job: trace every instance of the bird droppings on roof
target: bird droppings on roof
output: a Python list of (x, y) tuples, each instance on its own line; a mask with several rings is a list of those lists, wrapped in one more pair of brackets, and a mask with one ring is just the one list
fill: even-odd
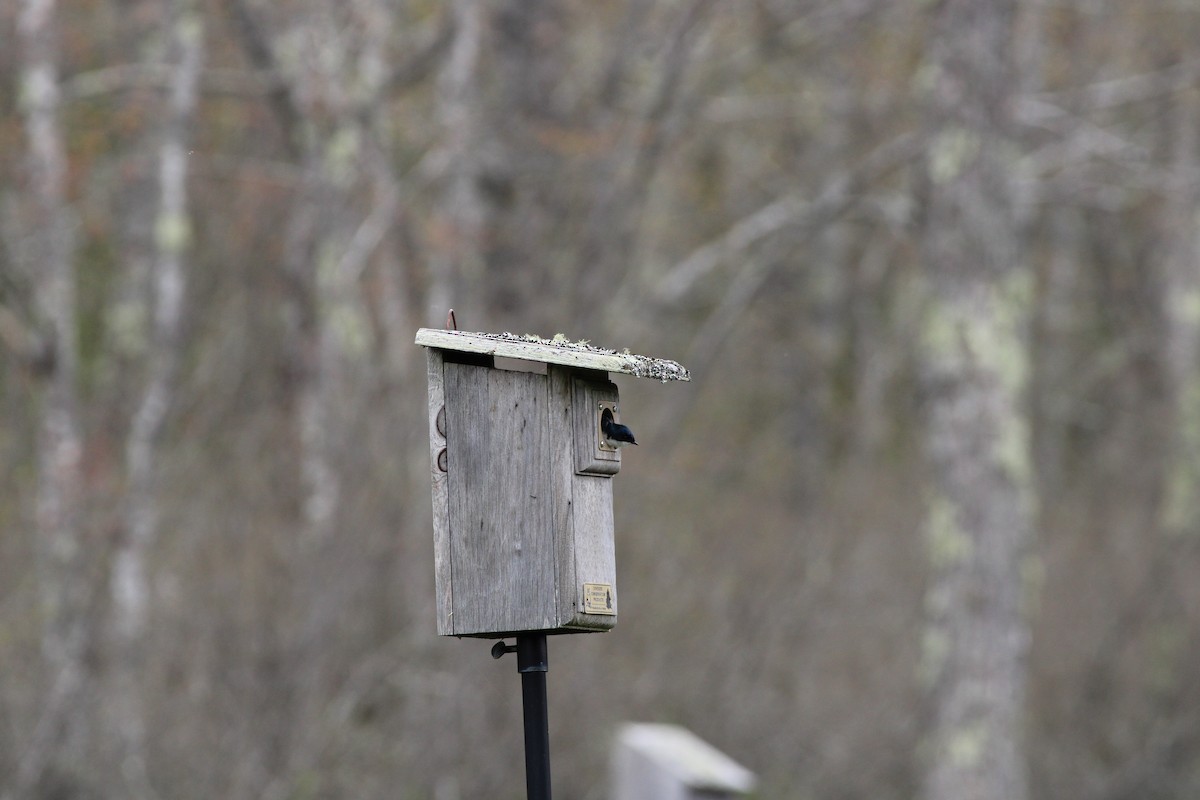
[(571, 341), (565, 334), (556, 333), (553, 338), (548, 340), (533, 334), (516, 335), (510, 332), (504, 332), (499, 334), (480, 334), (492, 338), (501, 338), (516, 341), (532, 342), (582, 352), (619, 356), (631, 360), (637, 367), (628, 374), (653, 379), (659, 379), (664, 383), (671, 380), (690, 380), (690, 374), (686, 368), (674, 361), (650, 357), (632, 353), (628, 348), (618, 351), (593, 345), (586, 339)]

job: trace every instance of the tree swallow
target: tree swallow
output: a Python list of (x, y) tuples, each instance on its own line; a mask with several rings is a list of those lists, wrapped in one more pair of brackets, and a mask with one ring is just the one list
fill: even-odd
[(600, 425), (605, 444), (611, 447), (620, 448), (630, 444), (638, 445), (632, 432), (628, 427), (615, 421), (612, 411), (608, 408), (603, 408)]

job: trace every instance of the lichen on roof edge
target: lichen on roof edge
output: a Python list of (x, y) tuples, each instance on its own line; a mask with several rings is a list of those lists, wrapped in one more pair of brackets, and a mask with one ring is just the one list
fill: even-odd
[(534, 361), (579, 366), (659, 380), (664, 383), (668, 381), (690, 381), (690, 374), (686, 368), (672, 360), (655, 358), (596, 346), (586, 340), (572, 341), (563, 334), (557, 334), (550, 340), (531, 334), (471, 332), (422, 328), (417, 332), (416, 341), (418, 345), (443, 349), (483, 353)]

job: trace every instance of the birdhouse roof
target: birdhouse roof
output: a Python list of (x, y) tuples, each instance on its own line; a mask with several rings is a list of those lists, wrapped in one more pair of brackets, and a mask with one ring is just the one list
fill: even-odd
[(690, 381), (690, 372), (675, 361), (650, 357), (598, 347), (585, 341), (573, 342), (560, 333), (550, 340), (527, 334), (469, 332), (423, 328), (417, 331), (416, 344), (437, 349), (467, 352), (625, 374), (666, 381)]

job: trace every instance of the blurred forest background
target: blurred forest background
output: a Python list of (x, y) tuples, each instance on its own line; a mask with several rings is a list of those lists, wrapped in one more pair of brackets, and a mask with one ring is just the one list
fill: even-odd
[[(435, 637), (424, 361), (412, 335), (456, 309), (462, 329), (564, 335), (683, 362), (695, 380), (666, 386), (618, 377), (625, 416), (640, 440), (615, 482), (622, 621), (613, 633), (551, 641), (550, 708), (556, 790), (564, 797), (602, 798), (613, 725), (627, 719), (683, 723), (758, 773), (767, 798), (939, 798), (935, 765), (984, 762), (1003, 749), (1023, 775), (1009, 792), (965, 791), (957, 797), (1195, 798), (1200, 795), (1200, 281), (1200, 6), (1190, 0), (339, 0), (5, 0), (0, 14), (0, 796), (15, 798), (514, 798), (523, 796), (518, 674), (479, 641)], [(935, 741), (951, 705), (930, 666), (966, 640), (1006, 645), (1004, 690), (977, 695), (1008, 712), (1006, 747), (982, 734)], [(1003, 477), (979, 506), (1011, 515), (1013, 538), (938, 537), (958, 477)], [(1002, 472), (970, 471), (974, 433), (1006, 448)], [(994, 430), (935, 387), (980, 386)], [(953, 577), (977, 549), (999, 559), (985, 582)], [(936, 360), (947, 341), (983, 367)], [(970, 626), (1001, 597), (1000, 629)], [(978, 306), (995, 312), (983, 334), (971, 325)]]

